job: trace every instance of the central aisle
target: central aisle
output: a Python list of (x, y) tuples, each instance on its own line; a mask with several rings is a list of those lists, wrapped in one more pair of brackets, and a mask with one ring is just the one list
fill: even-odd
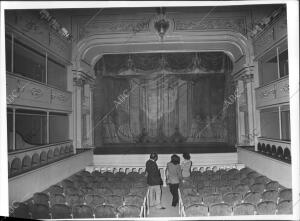
[(162, 209), (157, 209), (154, 207), (150, 208), (150, 212), (148, 217), (179, 217), (179, 209), (178, 204), (176, 207), (172, 207), (171, 204), (172, 200), (172, 196), (169, 190), (169, 189), (168, 185), (167, 187), (162, 187), (162, 206), (163, 206), (167, 209), (161, 210)]

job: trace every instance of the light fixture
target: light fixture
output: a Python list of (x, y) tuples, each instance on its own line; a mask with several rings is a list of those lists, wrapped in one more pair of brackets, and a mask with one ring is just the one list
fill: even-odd
[(57, 21), (55, 17), (50, 14), (47, 10), (44, 9), (39, 12), (40, 16), (41, 19), (46, 21), (52, 29), (58, 33), (67, 40), (70, 41), (72, 40), (72, 36), (65, 27), (64, 27), (59, 23)]
[(170, 26), (170, 22), (167, 19), (165, 13), (165, 8), (159, 8), (159, 13), (157, 17), (155, 22), (154, 23), (154, 27), (161, 39), (162, 41), (164, 38), (164, 37)]

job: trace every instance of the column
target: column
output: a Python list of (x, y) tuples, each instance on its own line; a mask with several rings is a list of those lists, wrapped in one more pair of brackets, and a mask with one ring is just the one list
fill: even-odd
[(89, 93), (90, 91), (89, 98), (89, 104), (90, 108), (89, 121), (88, 133), (89, 143), (91, 147), (94, 147), (94, 132), (93, 115), (93, 93), (95, 86), (94, 82), (93, 82), (89, 84), (89, 90), (90, 88)]
[(81, 127), (81, 112), (82, 114), (81, 106), (82, 98), (81, 100), (81, 95), (82, 87), (84, 83), (83, 79), (80, 77), (77, 76), (73, 78), (74, 85), (73, 86), (73, 119), (74, 125), (73, 123), (74, 139), (74, 147), (76, 151), (76, 148), (81, 148), (82, 146)]
[(253, 85), (253, 76), (252, 74), (248, 74), (243, 77), (243, 79), (246, 91), (246, 95), (248, 118), (248, 137), (249, 137), (248, 141), (249, 145), (254, 145), (255, 147), (255, 139), (257, 139), (257, 131), (254, 125), (255, 125), (255, 108), (254, 103), (255, 95)]
[(244, 99), (244, 94), (243, 81), (241, 80), (237, 80), (237, 88), (239, 96), (239, 97), (236, 103), (237, 103), (237, 120), (238, 118), (237, 129), (238, 132), (237, 137), (238, 141), (238, 145), (244, 145), (245, 133), (245, 113), (242, 111), (243, 105), (242, 106), (243, 102), (242, 99)]

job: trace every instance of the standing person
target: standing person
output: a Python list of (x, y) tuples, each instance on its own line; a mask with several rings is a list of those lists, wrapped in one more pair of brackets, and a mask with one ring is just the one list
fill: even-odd
[(182, 174), (183, 180), (183, 182), (190, 180), (191, 171), (192, 161), (190, 159), (190, 154), (188, 153), (183, 153), (183, 157), (184, 159), (181, 165)]
[(171, 160), (168, 164), (167, 162), (167, 167), (166, 172), (167, 182), (169, 185), (170, 191), (173, 197), (172, 202), (172, 206), (175, 208), (179, 200), (178, 193), (179, 184), (182, 178), (181, 172), (180, 161), (179, 156), (175, 155), (175, 154), (171, 156)]
[(156, 162), (158, 158), (158, 156), (156, 153), (152, 153), (150, 154), (150, 158), (146, 163), (147, 183), (149, 185), (149, 189), (150, 193), (149, 192), (150, 202), (150, 206), (154, 206), (158, 209), (164, 209), (166, 208), (161, 205), (161, 186), (163, 183), (160, 172), (159, 170)]

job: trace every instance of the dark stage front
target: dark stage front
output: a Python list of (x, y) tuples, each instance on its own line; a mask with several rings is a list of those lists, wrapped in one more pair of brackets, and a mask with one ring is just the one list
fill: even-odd
[(101, 147), (96, 147), (94, 150), (94, 154), (133, 154), (149, 154), (152, 152), (156, 152), (159, 154), (184, 153), (182, 152), (195, 153), (223, 153), (236, 152), (236, 148), (225, 143), (221, 142), (206, 142), (208, 143), (186, 144), (177, 144), (179, 143), (173, 144), (152, 144), (154, 143), (148, 144), (107, 144)]

